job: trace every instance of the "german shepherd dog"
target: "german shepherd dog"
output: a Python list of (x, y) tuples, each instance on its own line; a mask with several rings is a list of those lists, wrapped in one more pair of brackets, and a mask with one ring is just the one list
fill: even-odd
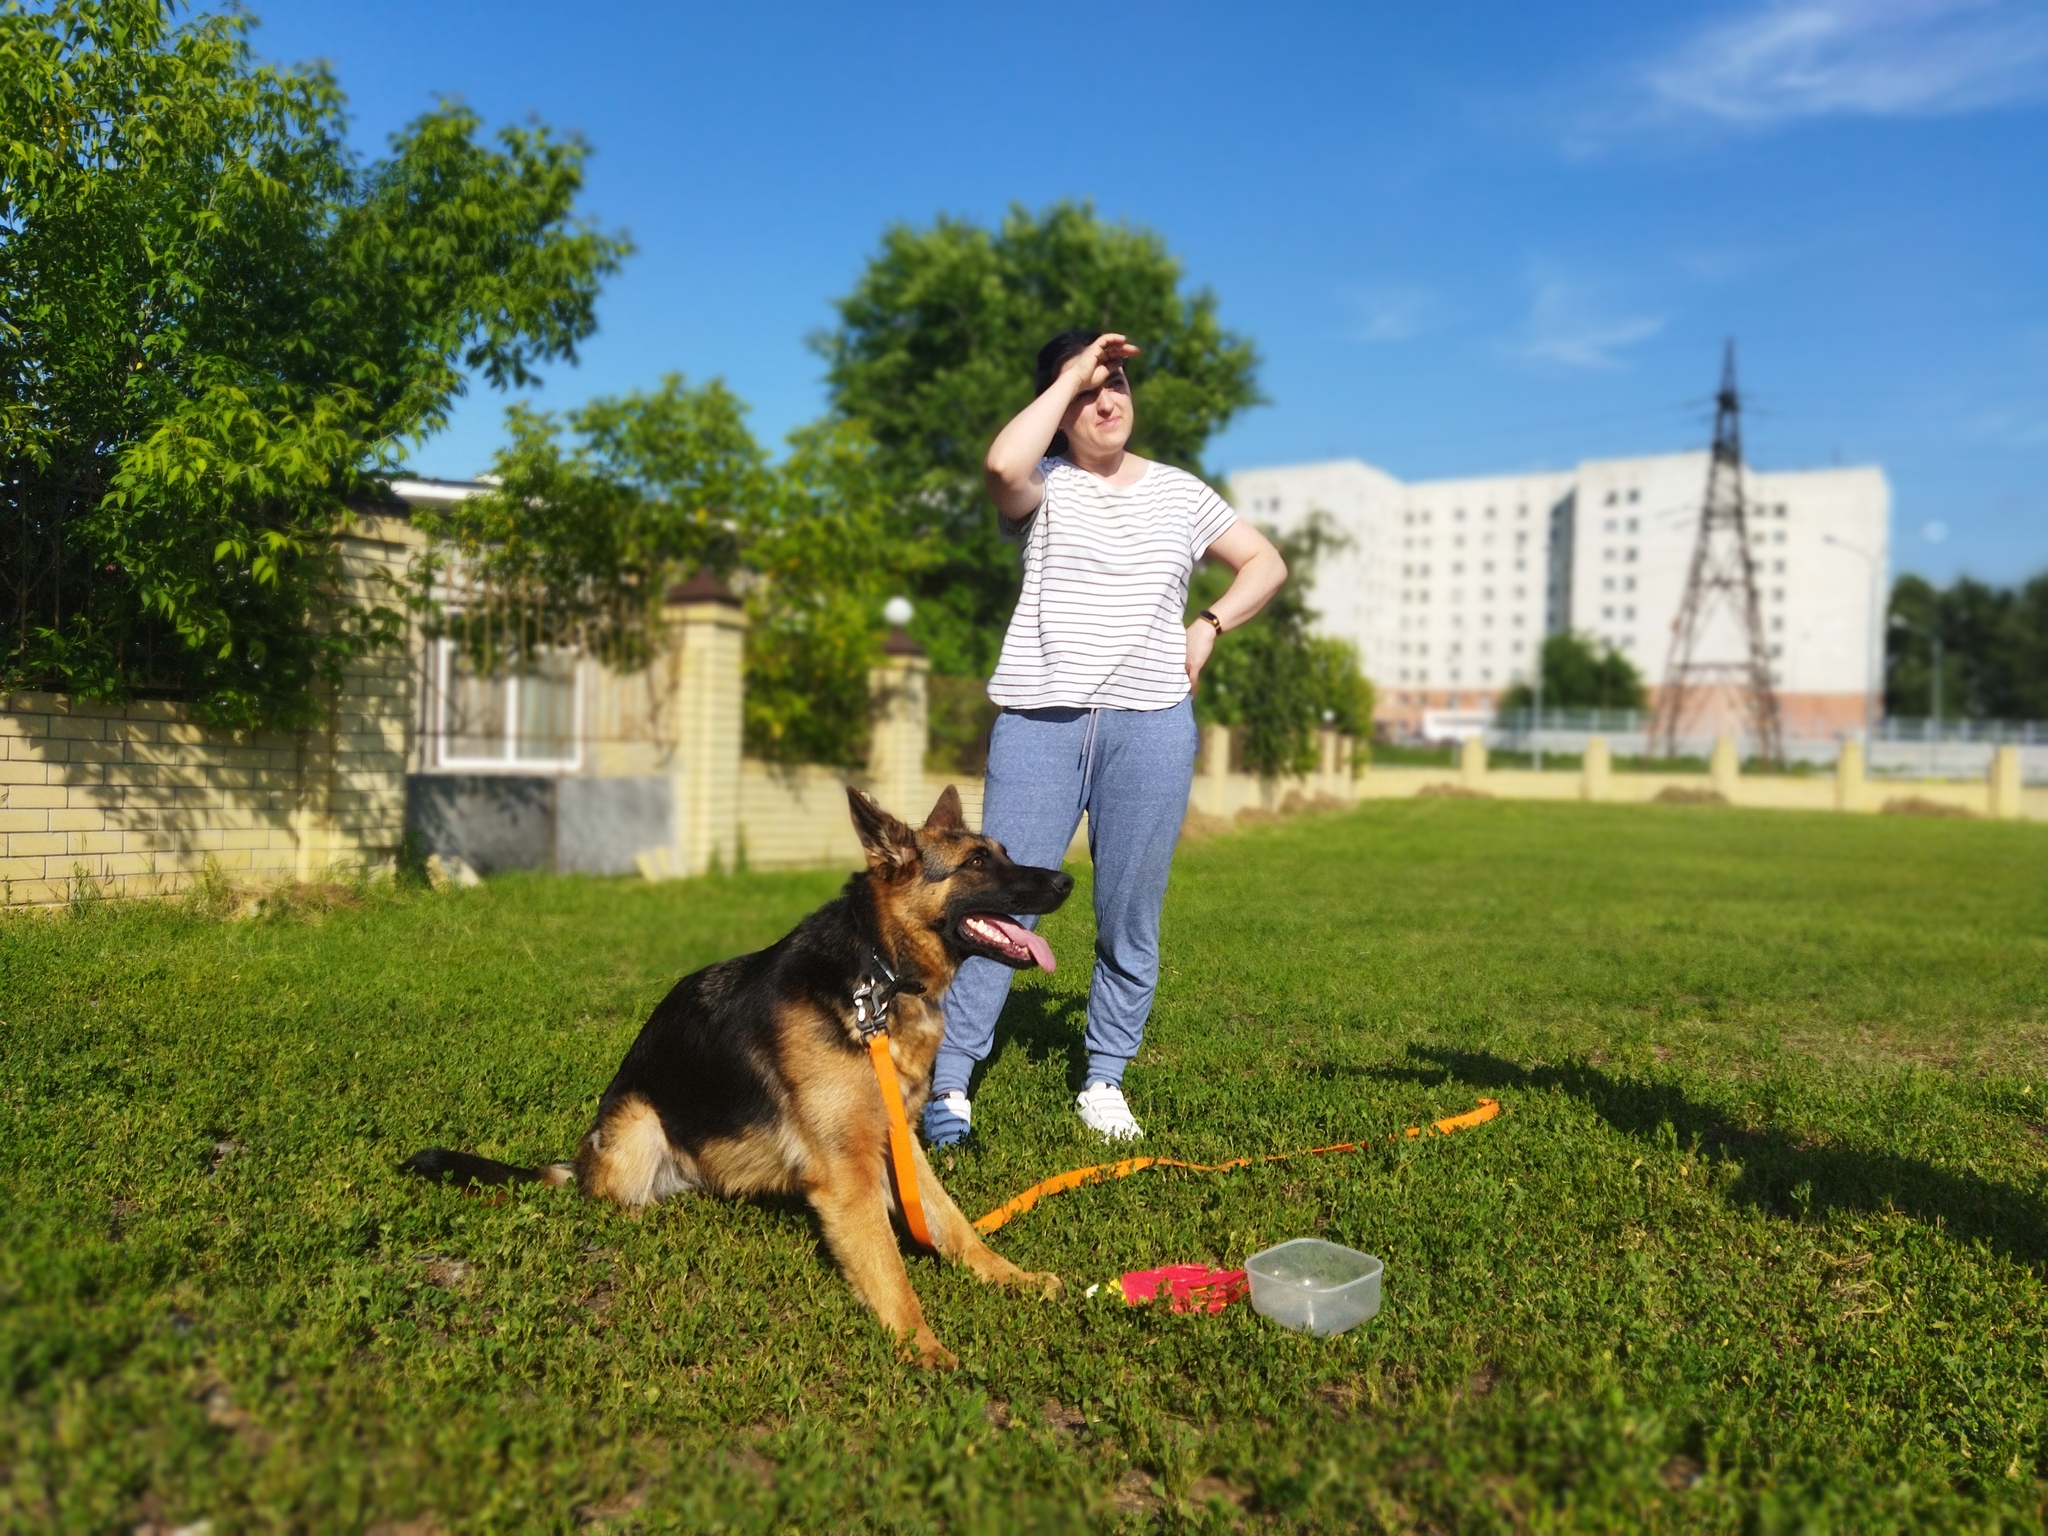
[[(982, 955), (1016, 968), (1054, 967), (1049, 947), (1010, 916), (1057, 910), (1074, 886), (1071, 875), (1013, 863), (999, 843), (966, 830), (957, 791), (949, 785), (921, 829), (912, 829), (849, 786), (851, 813), (867, 862), (840, 894), (768, 949), (709, 966), (681, 980), (653, 1011), (606, 1091), (573, 1162), (528, 1169), (439, 1148), (421, 1150), (404, 1165), (417, 1174), (491, 1183), (573, 1181), (584, 1194), (638, 1209), (684, 1189), (739, 1197), (802, 1192), (818, 1216), (825, 1240), (856, 1292), (922, 1364), (951, 1369), (958, 1359), (931, 1334), (890, 1226), (900, 1209), (890, 1164), (888, 1114), (856, 1017), (855, 990), (866, 983), (889, 1009), (890, 1049), (913, 1125), (923, 1108), (944, 1026), (939, 1002), (965, 958)], [(1058, 1276), (1025, 1272), (987, 1248), (943, 1189), (913, 1137), (918, 1192), (935, 1246), (985, 1281), (1058, 1294)]]

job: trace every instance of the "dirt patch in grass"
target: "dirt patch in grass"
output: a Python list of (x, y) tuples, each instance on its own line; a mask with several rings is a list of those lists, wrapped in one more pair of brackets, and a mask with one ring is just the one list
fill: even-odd
[(1976, 813), (1964, 807), (1917, 795), (1889, 797), (1882, 805), (1881, 814), (1889, 815), (1962, 819), (1975, 819)]
[(1655, 803), (1678, 805), (1724, 806), (1729, 803), (1723, 794), (1713, 789), (1684, 786), (1666, 786), (1654, 798)]
[(1163, 1501), (1157, 1492), (1153, 1476), (1141, 1469), (1133, 1468), (1125, 1472), (1114, 1487), (1110, 1500), (1113, 1507), (1123, 1514), (1144, 1516), (1159, 1508)]

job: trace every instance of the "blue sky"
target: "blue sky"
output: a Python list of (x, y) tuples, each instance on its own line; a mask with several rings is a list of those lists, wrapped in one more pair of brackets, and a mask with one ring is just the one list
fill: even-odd
[[(1104, 215), (1155, 227), (1260, 351), (1267, 404), (1211, 444), (1212, 469), (1356, 455), (1407, 478), (1483, 473), (1703, 445), (1722, 337), (1738, 338), (1752, 461), (1770, 469), (1877, 461), (1893, 478), (1895, 567), (2006, 582), (2048, 567), (2048, 5), (2041, 0), (1821, 0), (1658, 7), (1612, 3), (1057, 7), (536, 4), (521, 0), (256, 0), (258, 53), (284, 61), (327, 59), (350, 98), (365, 152), (441, 95), (461, 97), (495, 124), (536, 116), (593, 144), (586, 212), (640, 247), (601, 301), (601, 331), (538, 397), (555, 408), (654, 382), (666, 370), (729, 381), (768, 443), (822, 409), (819, 359), (805, 347), (889, 224), (1087, 197)], [(414, 462), (424, 472), (462, 477), (488, 466), (505, 400), (481, 386)]]

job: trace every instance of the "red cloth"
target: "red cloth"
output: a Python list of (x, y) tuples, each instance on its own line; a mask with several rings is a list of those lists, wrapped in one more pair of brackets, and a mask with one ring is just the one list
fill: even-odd
[(1202, 1264), (1177, 1264), (1126, 1273), (1121, 1280), (1124, 1298), (1128, 1304), (1139, 1304), (1156, 1299), (1163, 1285), (1167, 1290), (1172, 1311), (1182, 1313), (1198, 1310), (1214, 1313), (1248, 1293), (1248, 1279), (1243, 1269), (1213, 1270)]

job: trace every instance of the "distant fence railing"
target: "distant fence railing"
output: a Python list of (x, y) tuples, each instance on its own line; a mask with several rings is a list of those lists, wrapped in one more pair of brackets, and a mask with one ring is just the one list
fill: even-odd
[(1495, 711), (1493, 730), (1521, 734), (1535, 731), (1612, 735), (1648, 733), (1652, 718), (1649, 713), (1633, 709), (1545, 708), (1539, 712), (1531, 707)]
[(2025, 721), (1889, 717), (1877, 723), (1874, 739), (1880, 742), (2048, 746), (2048, 722)]
[[(1944, 717), (1940, 719), (1891, 716), (1876, 722), (1872, 742), (1928, 744), (2048, 746), (2048, 722)], [(1491, 731), (1518, 737), (1535, 732), (1617, 736), (1647, 735), (1653, 718), (1647, 711), (1549, 708), (1540, 711), (1526, 707), (1495, 711)], [(1843, 734), (1862, 735), (1860, 728)]]

